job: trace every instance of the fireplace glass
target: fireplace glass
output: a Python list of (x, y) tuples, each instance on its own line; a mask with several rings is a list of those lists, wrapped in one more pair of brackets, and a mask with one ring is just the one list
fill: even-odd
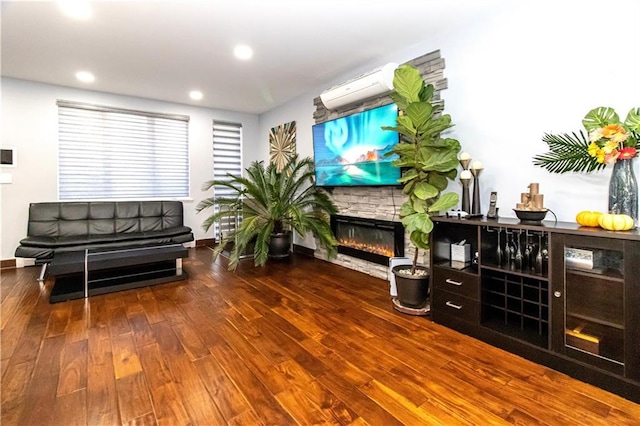
[(404, 231), (401, 223), (388, 221), (346, 216), (332, 216), (332, 229), (339, 243), (338, 252), (373, 262), (386, 265), (390, 257), (404, 256)]

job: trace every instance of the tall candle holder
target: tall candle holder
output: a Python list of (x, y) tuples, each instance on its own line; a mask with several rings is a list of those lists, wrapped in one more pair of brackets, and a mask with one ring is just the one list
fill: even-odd
[(460, 156), (459, 162), (463, 169), (460, 175), (460, 181), (462, 185), (462, 210), (467, 213), (471, 213), (470, 204), (470, 200), (469, 189), (471, 178), (472, 178), (471, 173), (468, 169), (471, 162), (471, 158), (469, 154), (463, 151)]
[(471, 162), (471, 159), (468, 153), (462, 153), (459, 160), (460, 165), (462, 166), (463, 170), (468, 170)]
[(480, 189), (479, 181), (479, 177), (483, 169), (480, 162), (474, 162), (472, 166), (470, 171), (473, 176), (474, 180), (473, 187), (473, 199), (471, 213), (473, 215), (477, 215), (481, 216)]
[(472, 177), (471, 171), (465, 169), (461, 172), (460, 176), (460, 180), (462, 184), (463, 189), (462, 194), (462, 210), (467, 213), (471, 213), (470, 202), (470, 194), (469, 190), (470, 184)]

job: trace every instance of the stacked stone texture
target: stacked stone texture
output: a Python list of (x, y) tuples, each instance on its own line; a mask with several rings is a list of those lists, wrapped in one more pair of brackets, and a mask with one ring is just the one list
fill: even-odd
[[(394, 221), (399, 221), (398, 214), (405, 197), (400, 187), (336, 187), (331, 191), (331, 195), (338, 208), (338, 214), (342, 215)], [(433, 84), (435, 90), (433, 99), (441, 104), (440, 91), (447, 88), (447, 81), (443, 75), (445, 64), (438, 50), (416, 58), (406, 63), (416, 67), (420, 72), (427, 83)], [(358, 103), (346, 106), (342, 109), (330, 111), (325, 108), (319, 96), (313, 100), (316, 108), (314, 115), (315, 122), (319, 123), (388, 104), (393, 102), (388, 94)], [(388, 266), (376, 264), (368, 261), (341, 254), (336, 258), (328, 260), (325, 249), (319, 248), (315, 252), (315, 257), (321, 258), (348, 268), (383, 279), (388, 279)], [(409, 242), (409, 236), (405, 233), (405, 256), (412, 258), (414, 254), (414, 248)], [(422, 255), (418, 262), (428, 265), (428, 253), (421, 251)]]

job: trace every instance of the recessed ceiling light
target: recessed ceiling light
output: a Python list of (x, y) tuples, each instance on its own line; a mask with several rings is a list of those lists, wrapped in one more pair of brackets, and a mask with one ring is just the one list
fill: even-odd
[(75, 19), (87, 19), (91, 17), (91, 8), (88, 0), (60, 0), (57, 2), (61, 11), (68, 16)]
[(197, 90), (194, 90), (190, 92), (189, 95), (192, 100), (200, 100), (203, 98), (203, 94), (202, 92)]
[(253, 54), (253, 50), (248, 46), (244, 45), (239, 45), (235, 47), (234, 52), (235, 57), (239, 59), (246, 60), (251, 58)]
[(85, 83), (91, 83), (96, 80), (95, 79), (94, 75), (90, 72), (86, 71), (77, 71), (75, 75), (78, 80)]

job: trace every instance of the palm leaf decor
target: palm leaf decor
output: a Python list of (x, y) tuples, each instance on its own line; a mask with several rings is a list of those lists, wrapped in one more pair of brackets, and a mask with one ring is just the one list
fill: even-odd
[(563, 174), (569, 172), (590, 172), (602, 169), (606, 167), (606, 163), (599, 163), (596, 158), (584, 154), (588, 151), (590, 143), (584, 133), (581, 130), (578, 134), (574, 132), (571, 134), (566, 133), (557, 135), (553, 134), (545, 134), (541, 140), (549, 146), (549, 152), (534, 156), (533, 161), (534, 165), (542, 167), (553, 173)]
[(303, 238), (309, 232), (315, 237), (318, 244), (326, 249), (329, 257), (333, 257), (337, 252), (337, 243), (330, 225), (330, 214), (337, 214), (337, 208), (328, 193), (315, 185), (315, 172), (313, 159), (309, 157), (299, 158), (294, 154), (279, 172), (275, 163), (266, 165), (261, 161), (254, 161), (245, 170), (244, 176), (229, 174), (223, 179), (204, 182), (203, 191), (218, 186), (225, 186), (230, 195), (225, 197), (212, 196), (201, 201), (195, 208), (198, 213), (214, 206), (214, 211), (203, 223), (203, 227), (206, 231), (214, 224), (228, 218), (235, 219), (239, 211), (242, 219), (238, 227), (222, 237), (213, 252), (214, 260), (229, 244), (234, 245), (229, 257), (229, 270), (235, 270), (245, 250), (253, 242), (254, 265), (259, 266), (265, 265), (268, 258), (272, 234), (280, 234), (294, 230)]

